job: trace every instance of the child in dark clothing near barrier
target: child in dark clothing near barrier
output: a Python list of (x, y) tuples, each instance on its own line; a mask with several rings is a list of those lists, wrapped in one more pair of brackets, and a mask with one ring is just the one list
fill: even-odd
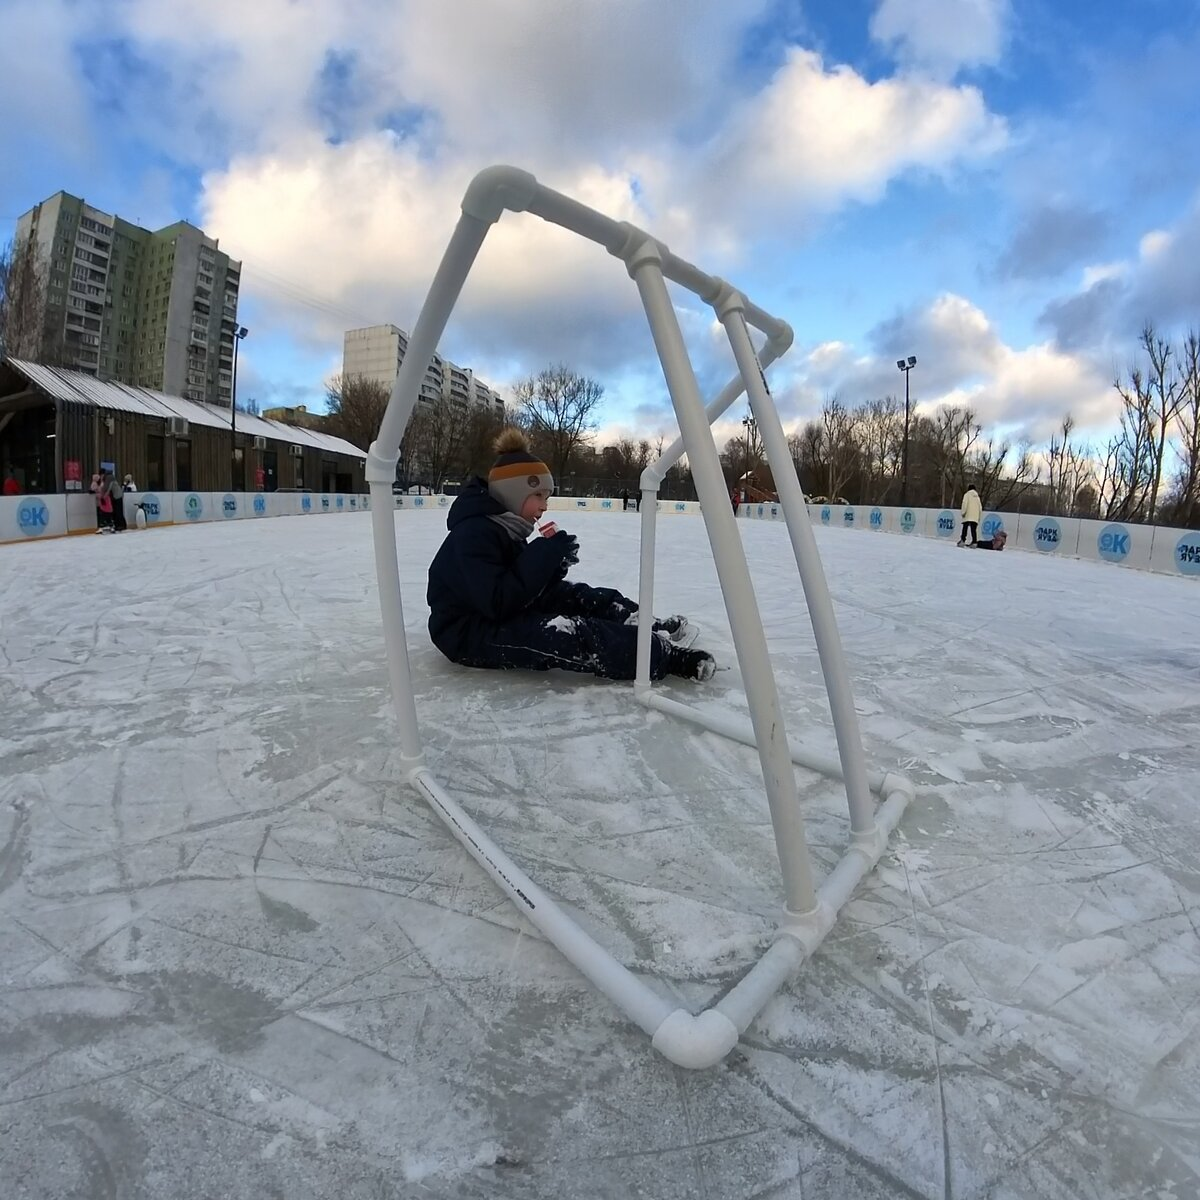
[[(528, 541), (544, 511), (555, 482), (547, 466), (530, 453), (524, 433), (508, 428), (496, 440), (497, 459), (486, 480), (474, 478), (465, 485), (448, 512), (448, 534), (430, 566), (427, 599), (430, 607), (429, 632), (436, 647), (452, 662), (479, 668), (544, 670), (556, 667), (612, 679), (635, 678), (638, 605), (616, 590), (566, 581), (566, 573), (578, 560), (578, 539), (562, 530)], [(689, 627), (682, 616), (654, 621), (649, 675), (656, 680), (670, 674), (698, 681), (710, 680), (716, 668), (711, 654), (681, 646)]]

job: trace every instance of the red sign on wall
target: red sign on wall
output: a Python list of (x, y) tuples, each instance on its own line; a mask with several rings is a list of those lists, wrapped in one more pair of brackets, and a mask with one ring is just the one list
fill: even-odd
[(255, 478), (257, 490), (263, 490), (265, 482), (265, 473), (264, 468), (260, 467), (255, 470)]
[(78, 460), (65, 460), (63, 465), (64, 481), (82, 482), (82, 463)]

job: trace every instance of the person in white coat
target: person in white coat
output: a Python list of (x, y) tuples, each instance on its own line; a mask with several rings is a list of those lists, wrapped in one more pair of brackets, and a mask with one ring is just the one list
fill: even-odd
[(982, 512), (982, 506), (980, 496), (974, 486), (969, 486), (963, 496), (961, 505), (962, 527), (960, 538), (957, 544), (961, 546), (965, 545), (968, 532), (970, 533), (970, 543), (973, 547), (978, 541), (977, 531)]

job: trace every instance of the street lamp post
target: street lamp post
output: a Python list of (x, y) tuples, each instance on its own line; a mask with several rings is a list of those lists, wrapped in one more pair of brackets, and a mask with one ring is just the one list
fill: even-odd
[(231, 421), (230, 492), (235, 489), (234, 466), (236, 454), (236, 393), (238, 352), (240, 343), (248, 334), (248, 329), (243, 326), (238, 326), (234, 334), (233, 359), (231, 386)]
[(745, 470), (743, 478), (749, 478), (751, 436), (756, 426), (756, 418), (749, 414), (741, 420), (745, 431)]
[(901, 505), (907, 505), (910, 408), (909, 373), (916, 364), (917, 358), (911, 355), (904, 359), (897, 360), (897, 367), (905, 374), (905, 415), (902, 448), (902, 478)]

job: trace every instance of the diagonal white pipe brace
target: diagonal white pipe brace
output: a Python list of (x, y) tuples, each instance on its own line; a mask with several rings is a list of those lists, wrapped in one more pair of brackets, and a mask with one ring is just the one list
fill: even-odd
[(752, 343), (745, 318), (743, 297), (731, 290), (723, 295), (716, 314), (726, 331), (743, 379), (747, 380), (747, 393), (772, 471), (801, 580), (832, 715), (853, 828), (857, 833), (871, 829), (872, 811), (858, 719), (830, 594), (796, 472), (793, 466), (785, 434)]
[[(659, 459), (645, 468), (640, 478), (640, 486), (643, 491), (648, 487), (657, 490), (669, 470), (676, 464), (686, 451), (682, 435), (664, 450)], [(745, 391), (745, 382), (738, 372), (706, 407), (706, 418), (710, 426), (724, 414)], [(765, 369), (785, 353), (793, 342), (793, 331), (785, 322), (779, 322), (783, 327), (783, 332), (766, 343), (759, 357), (761, 366)]]

